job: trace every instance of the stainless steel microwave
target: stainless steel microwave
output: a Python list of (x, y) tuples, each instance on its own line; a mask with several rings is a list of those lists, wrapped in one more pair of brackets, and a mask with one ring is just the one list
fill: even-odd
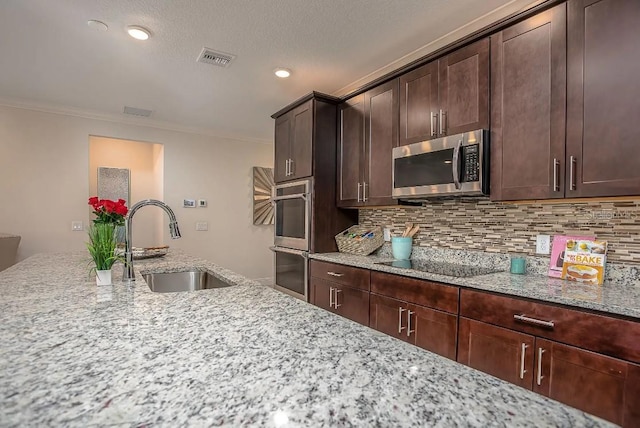
[(477, 130), (469, 132), (421, 142), (399, 147), (393, 149), (393, 187), (392, 196), (397, 199), (410, 199), (449, 195), (489, 195), (489, 145), (488, 130)]

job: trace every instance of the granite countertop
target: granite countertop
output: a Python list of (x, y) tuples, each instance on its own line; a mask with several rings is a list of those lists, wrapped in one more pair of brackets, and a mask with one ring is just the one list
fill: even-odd
[[(36, 255), (0, 273), (0, 426), (29, 426), (349, 426), (529, 426), (580, 427), (610, 426), (600, 419), (390, 337), (249, 280), (209, 262), (171, 252), (165, 258), (135, 262), (136, 271), (173, 271), (195, 266), (238, 284), (231, 287), (190, 292), (160, 294), (151, 292), (140, 276), (132, 285), (115, 280), (114, 286), (98, 287), (89, 275), (86, 255), (50, 254)], [(114, 278), (120, 278), (121, 268), (115, 267)]]
[(606, 283), (602, 286), (586, 284), (581, 284), (534, 274), (518, 275), (507, 272), (499, 272), (470, 277), (455, 277), (378, 264), (376, 263), (394, 260), (386, 255), (378, 256), (364, 256), (341, 253), (318, 253), (308, 255), (313, 259), (423, 279), (471, 288), (517, 296), (593, 310), (640, 319), (640, 287), (622, 280)]

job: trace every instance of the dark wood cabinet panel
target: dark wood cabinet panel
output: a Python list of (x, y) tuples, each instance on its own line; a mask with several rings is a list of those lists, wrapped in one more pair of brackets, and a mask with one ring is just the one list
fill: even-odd
[(386, 334), (408, 342), (412, 342), (413, 338), (407, 334), (407, 307), (406, 302), (391, 298), (371, 293), (370, 298), (370, 312), (369, 327), (373, 328)]
[(460, 49), (439, 60), (439, 101), (440, 109), (438, 118), (440, 135), (449, 135), (481, 129), (489, 129), (489, 39), (483, 39), (475, 43)]
[(399, 145), (407, 145), (437, 137), (437, 126), (434, 115), (438, 108), (438, 65), (435, 61), (422, 66), (417, 69), (400, 76), (400, 126)]
[(326, 262), (316, 260), (309, 261), (310, 277), (319, 278), (350, 287), (369, 291), (370, 283), (370, 270)]
[(491, 195), (492, 200), (539, 199), (564, 197), (565, 143), (566, 55), (566, 6), (562, 4), (491, 36), (491, 90), (492, 96), (491, 119)]
[(594, 196), (635, 195), (640, 194), (640, 158), (638, 154), (640, 131), (637, 121), (640, 116), (640, 87), (637, 82), (640, 71), (640, 32), (637, 27), (640, 20), (640, 2), (631, 0), (570, 0), (568, 4), (568, 74), (569, 78), (567, 108), (567, 197)]
[(399, 88), (397, 79), (381, 85), (369, 91), (364, 94), (365, 108), (365, 160), (363, 167), (363, 201), (365, 205), (386, 205), (397, 204), (392, 197), (392, 149), (398, 145), (398, 94)]
[(411, 342), (420, 347), (448, 358), (456, 360), (456, 348), (458, 328), (457, 315), (446, 313), (417, 305), (407, 304), (407, 328), (411, 328), (410, 332)]
[[(640, 323), (580, 311), (531, 301), (464, 289), (460, 295), (460, 315), (466, 317), (518, 331), (591, 350), (599, 353), (640, 363)], [(518, 320), (515, 316), (524, 316), (535, 321), (531, 322)], [(553, 323), (553, 327), (537, 324), (536, 320)]]
[(329, 295), (334, 292), (330, 289), (333, 287), (332, 283), (316, 278), (310, 278), (309, 283), (311, 298), (311, 303), (326, 310), (330, 311), (334, 311), (333, 306), (329, 304), (333, 302), (333, 296)]
[(291, 149), (290, 148), (291, 158), (290, 175), (289, 179), (298, 179), (311, 176), (313, 174), (312, 167), (312, 147), (313, 141), (312, 137), (313, 127), (313, 123), (312, 100), (296, 108), (292, 112), (292, 137), (290, 141)]
[(287, 173), (288, 161), (290, 157), (290, 143), (291, 121), (291, 114), (285, 114), (285, 115), (278, 117), (275, 122), (275, 148), (274, 171), (274, 179), (276, 183), (282, 182), (288, 180)]
[(536, 372), (532, 389), (541, 394), (625, 427), (640, 427), (640, 397), (638, 385), (640, 381), (640, 366), (591, 352), (542, 339), (536, 339)]
[(321, 279), (311, 277), (310, 282), (311, 292), (313, 296), (313, 304), (322, 308), (338, 314), (361, 324), (367, 325), (369, 321), (369, 292), (341, 285)]
[(383, 295), (422, 306), (432, 308), (451, 313), (458, 314), (458, 303), (459, 287), (440, 284), (424, 280), (416, 279), (373, 271), (371, 274), (371, 292), (378, 294)]
[(359, 95), (339, 105), (340, 119), (338, 173), (338, 190), (337, 205), (343, 207), (351, 207), (360, 205), (362, 197), (362, 192), (364, 153), (365, 125), (364, 102), (364, 95)]
[(528, 389), (532, 389), (534, 360), (534, 336), (525, 334), (460, 317), (459, 324), (458, 355), (457, 360), (459, 362), (520, 386)]

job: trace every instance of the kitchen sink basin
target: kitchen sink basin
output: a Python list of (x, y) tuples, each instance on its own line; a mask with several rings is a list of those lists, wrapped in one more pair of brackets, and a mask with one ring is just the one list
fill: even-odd
[(142, 275), (147, 284), (152, 291), (162, 293), (191, 291), (226, 287), (234, 285), (220, 279), (205, 271), (191, 270), (190, 271), (163, 273), (151, 273)]

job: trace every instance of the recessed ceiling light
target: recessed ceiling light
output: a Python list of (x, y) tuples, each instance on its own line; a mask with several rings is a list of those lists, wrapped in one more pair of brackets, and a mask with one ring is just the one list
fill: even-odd
[(276, 68), (274, 72), (277, 77), (282, 78), (286, 78), (290, 76), (291, 72), (289, 69), (283, 68)]
[(88, 20), (87, 23), (88, 27), (97, 31), (104, 32), (108, 30), (108, 28), (107, 24), (97, 20)]
[(129, 26), (127, 29), (128, 34), (132, 37), (138, 40), (148, 40), (151, 35), (149, 31), (149, 30), (139, 26)]

